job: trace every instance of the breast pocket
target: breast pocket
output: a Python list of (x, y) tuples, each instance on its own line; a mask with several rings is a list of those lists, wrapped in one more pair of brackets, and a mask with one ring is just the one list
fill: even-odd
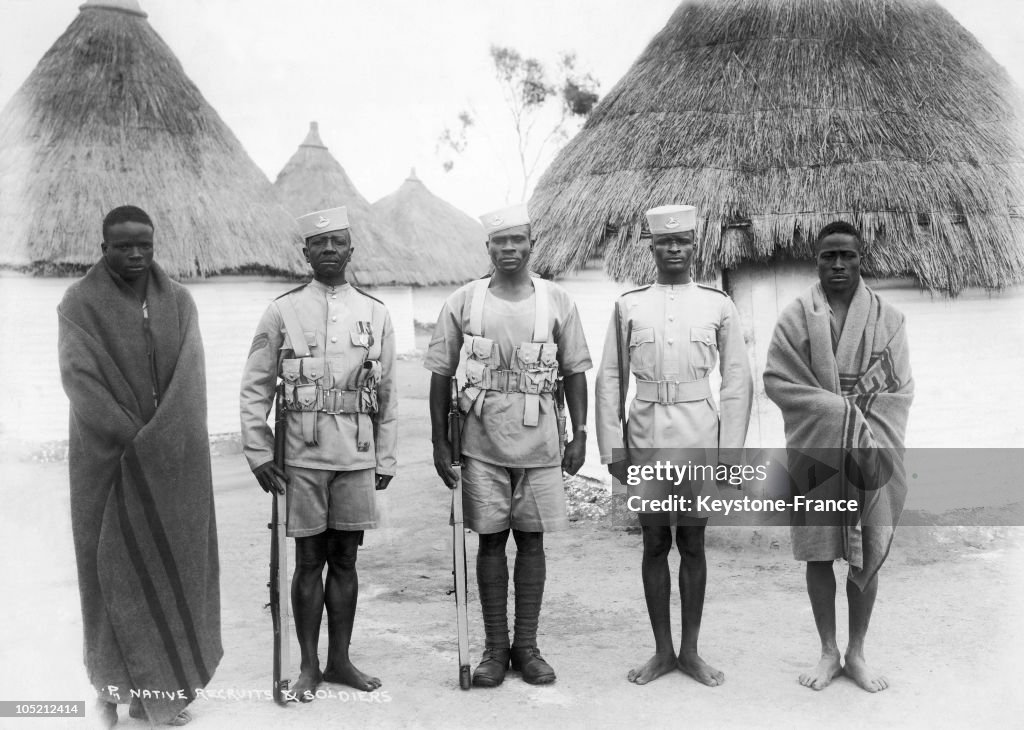
[(717, 358), (717, 331), (712, 327), (691, 327), (690, 332), (690, 354), (694, 368), (712, 369), (715, 365)]
[(629, 343), (630, 353), (630, 366), (633, 371), (648, 370), (654, 367), (656, 360), (656, 345), (653, 327), (645, 327), (632, 330)]

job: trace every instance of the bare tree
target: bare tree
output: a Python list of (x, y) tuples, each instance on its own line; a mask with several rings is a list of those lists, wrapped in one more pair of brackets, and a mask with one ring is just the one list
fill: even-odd
[[(521, 179), (520, 200), (525, 199), (541, 163), (550, 154), (560, 148), (583, 123), (598, 101), (598, 82), (590, 73), (580, 74), (576, 68), (576, 55), (565, 51), (560, 55), (553, 81), (544, 65), (535, 58), (525, 57), (514, 48), (491, 45), (490, 54), (496, 79), (509, 114), (514, 139), (518, 173)], [(443, 131), (439, 138), (437, 148), (444, 158), (441, 163), (446, 171), (453, 169), (456, 157), (468, 149), (469, 131), (478, 121), (470, 111), (464, 110), (457, 116), (457, 122)]]

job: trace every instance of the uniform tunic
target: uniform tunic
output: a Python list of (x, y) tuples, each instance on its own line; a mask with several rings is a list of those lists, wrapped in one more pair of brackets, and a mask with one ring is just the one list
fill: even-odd
[[(524, 426), (525, 393), (485, 391), (480, 417), (472, 409), (464, 418), (462, 454), (500, 466), (524, 468), (559, 466), (561, 461), (553, 396), (549, 392), (540, 396), (539, 417), (537, 426)], [(482, 333), (470, 333), (470, 304), (475, 283), (471, 282), (454, 292), (443, 305), (424, 362), (425, 367), (438, 375), (450, 377), (456, 373), (465, 334), (474, 334), (496, 340), (500, 357), (500, 368), (505, 369), (512, 367), (514, 352), (522, 342), (532, 342), (536, 301), (535, 293), (523, 301), (511, 302), (494, 297), (488, 289), (485, 295)], [(592, 364), (575, 304), (569, 294), (558, 285), (548, 282), (550, 334), (557, 347), (558, 372), (563, 377), (587, 371)]]
[[(700, 448), (739, 449), (743, 446), (749, 421), (753, 389), (751, 371), (737, 311), (731, 299), (721, 291), (691, 283), (683, 285), (654, 285), (625, 294), (618, 300), (622, 319), (623, 356), (629, 370), (640, 380), (690, 382), (705, 379), (719, 362), (722, 378), (720, 393), (720, 417), (710, 396), (699, 400), (669, 404), (634, 399), (629, 407), (628, 434), (630, 448)], [(623, 448), (619, 410), (619, 376), (615, 313), (612, 314), (596, 386), (597, 435), (602, 463), (611, 463), (614, 449)], [(731, 463), (733, 455), (719, 454), (719, 458)]]
[[(286, 329), (281, 307), (290, 304), (280, 301), (287, 297), (297, 314), (312, 357), (326, 359), (328, 375), (335, 389), (353, 390), (365, 361), (379, 360), (381, 367), (380, 381), (377, 388), (378, 410), (375, 415), (349, 413), (333, 414), (316, 413), (317, 445), (306, 445), (302, 434), (301, 419), (303, 413), (288, 411), (286, 465), (334, 471), (348, 471), (372, 468), (380, 475), (394, 475), (396, 467), (397, 403), (393, 374), (395, 354), (394, 332), (385, 305), (346, 284), (333, 287), (314, 280), (307, 285), (272, 302), (258, 325), (243, 375), (241, 389), (241, 427), (244, 452), (251, 469), (273, 460), (273, 434), (267, 422), (283, 360), (296, 357)], [(360, 451), (357, 441), (369, 445)]]

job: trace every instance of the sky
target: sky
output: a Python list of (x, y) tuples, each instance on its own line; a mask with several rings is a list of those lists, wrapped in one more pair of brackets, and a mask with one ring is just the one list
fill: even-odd
[[(510, 46), (553, 66), (562, 51), (576, 52), (579, 68), (596, 76), (602, 93), (610, 90), (672, 14), (678, 0), (428, 0), (373, 0), (139, 0), (151, 24), (176, 54), (186, 72), (272, 182), (302, 141), (312, 120), (319, 121), (321, 137), (366, 198), (372, 202), (395, 190), (414, 168), (429, 189), (473, 216), (517, 200), (520, 186), (516, 176), (510, 124), (488, 59), (490, 45)], [(0, 0), (0, 105), (6, 104), (45, 52), (77, 15), (80, 0)], [(975, 35), (1018, 84), (1024, 86), (1024, 0), (940, 0), (956, 19)], [(473, 111), (478, 120), (465, 151), (445, 173), (437, 139), (465, 108)]]

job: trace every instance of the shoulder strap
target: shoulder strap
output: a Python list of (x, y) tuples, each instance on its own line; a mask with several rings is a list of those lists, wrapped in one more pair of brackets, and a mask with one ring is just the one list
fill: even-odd
[(728, 294), (724, 291), (718, 288), (702, 284), (698, 284), (699, 288), (713, 292), (725, 297), (728, 298)]
[(296, 310), (290, 296), (282, 296), (276, 300), (284, 322), (285, 329), (291, 344), (295, 357), (300, 358), (309, 357), (311, 354)]
[(483, 336), (483, 318), (484, 302), (490, 279), (488, 278), (474, 280), (469, 294), (470, 300), (470, 311), (469, 334), (476, 336)]
[(535, 292), (535, 318), (532, 342), (546, 342), (550, 341), (549, 320), (549, 289), (547, 281), (538, 277), (534, 277), (533, 281)]
[(281, 299), (286, 297), (291, 294), (298, 292), (305, 288), (309, 284), (303, 284), (299, 286), (282, 294), (274, 299)]
[(365, 297), (377, 302), (381, 304), (386, 306), (384, 302), (380, 299), (366, 292), (365, 290), (350, 283), (352, 289)]

